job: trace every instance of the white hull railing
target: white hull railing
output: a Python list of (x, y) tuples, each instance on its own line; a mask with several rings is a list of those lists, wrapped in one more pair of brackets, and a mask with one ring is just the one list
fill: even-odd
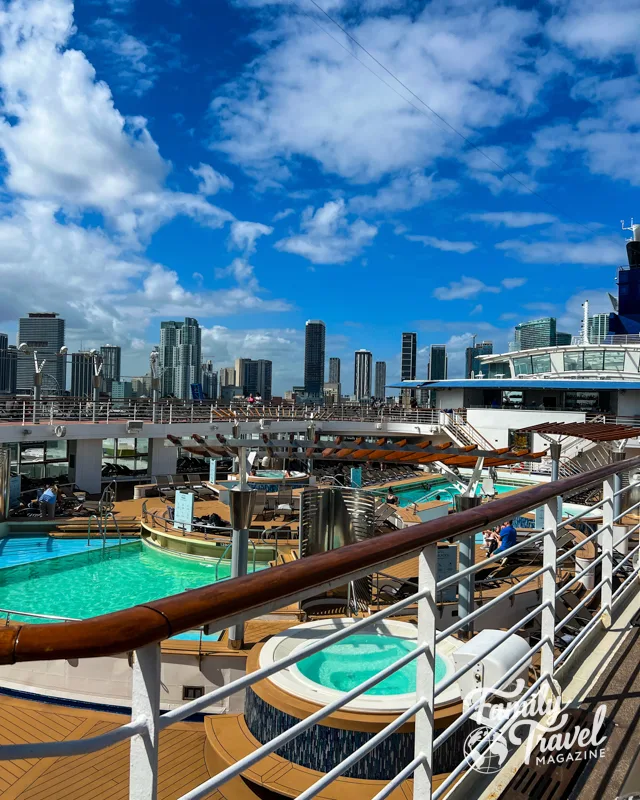
[[(553, 689), (558, 670), (599, 625), (609, 626), (634, 583), (637, 587), (640, 569), (632, 564), (640, 544), (614, 566), (615, 549), (637, 532), (640, 523), (624, 530), (621, 519), (640, 504), (617, 513), (622, 495), (638, 483), (622, 488), (616, 471), (639, 468), (640, 458), (634, 458), (586, 474), (545, 485), (442, 519), (278, 567), (276, 582), (272, 570), (145, 605), (145, 612), (167, 613), (167, 627), (177, 620), (173, 633), (209, 622), (218, 630), (260, 616), (288, 604), (418, 556), (418, 591), (289, 655), (168, 712), (160, 715), (161, 657), (160, 642), (164, 637), (156, 632), (134, 650), (130, 722), (104, 735), (80, 740), (0, 746), (0, 759), (58, 757), (93, 752), (130, 738), (130, 799), (156, 800), (159, 732), (196, 714), (338, 642), (417, 603), (418, 633), (416, 649), (238, 761), (182, 796), (181, 800), (198, 800), (213, 792), (409, 663), (416, 662), (416, 693), (413, 705), (297, 796), (302, 800), (310, 800), (411, 719), (416, 729), (413, 759), (379, 791), (374, 800), (381, 800), (412, 776), (414, 800), (438, 800), (468, 767), (468, 759), (488, 748), (496, 731), (509, 727), (510, 717), (502, 718), (434, 791), (432, 785), (435, 752), (476, 712), (477, 702), (435, 737), (434, 713), (438, 696), (486, 657), (496, 647), (496, 643), (435, 686), (435, 647), (446, 638), (470, 628), (482, 615), (495, 613), (496, 608), (527, 586), (541, 588), (539, 602), (499, 637), (501, 642), (538, 621), (539, 639), (489, 690), (498, 690), (510, 681), (535, 655), (540, 657), (538, 673), (519, 700), (520, 705), (548, 686)], [(464, 537), (542, 505), (544, 509), (544, 528), (508, 549), (441, 581), (437, 581), (437, 540)], [(541, 550), (541, 566), (483, 605), (470, 611), (440, 632), (437, 596), (446, 588), (472, 580), (478, 570), (531, 548)], [(599, 485), (603, 486), (602, 526), (567, 552), (557, 552), (558, 532), (580, 518), (559, 521), (558, 494)], [(11, 646), (0, 637), (0, 656), (5, 662), (45, 660), (51, 648), (37, 652), (37, 644), (25, 625)], [(599, 567), (601, 578), (570, 613), (559, 619), (559, 601), (570, 588)], [(562, 650), (559, 635), (580, 611), (597, 602), (592, 618)], [(73, 643), (74, 625), (86, 633), (94, 622), (55, 624), (55, 631)], [(578, 554), (590, 541), (599, 548), (599, 555), (584, 568), (578, 569)], [(130, 609), (94, 620), (104, 630), (119, 630), (105, 621), (131, 618)], [(84, 643), (64, 645), (56, 657), (82, 657)], [(569, 575), (565, 562), (575, 560), (573, 578), (559, 587), (560, 568)], [(629, 573), (614, 593), (614, 578), (623, 568)], [(116, 645), (106, 642), (100, 655), (116, 654)], [(137, 631), (137, 643), (145, 640)], [(519, 706), (513, 705), (512, 718)]]

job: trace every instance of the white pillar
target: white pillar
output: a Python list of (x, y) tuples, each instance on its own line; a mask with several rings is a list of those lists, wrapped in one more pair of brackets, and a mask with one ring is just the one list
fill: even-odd
[(90, 494), (100, 494), (102, 489), (102, 439), (87, 439), (69, 440), (69, 467), (70, 481), (77, 484), (80, 489)]
[(601, 592), (601, 608), (605, 609), (602, 619), (606, 627), (610, 626), (612, 619), (613, 568), (613, 550), (614, 482), (615, 476), (611, 476), (603, 481), (603, 495), (604, 503), (602, 508), (603, 518), (603, 523), (598, 540), (604, 555), (601, 571), (602, 578), (604, 582)]
[(137, 734), (131, 739), (130, 754), (130, 783), (129, 800), (156, 800), (157, 790), (160, 691), (161, 675), (161, 662), (160, 643), (154, 643), (136, 650), (134, 654), (132, 684), (132, 702), (131, 717), (132, 721), (144, 716), (148, 728), (144, 734)]
[(543, 564), (547, 569), (542, 578), (542, 602), (549, 604), (541, 611), (541, 637), (549, 640), (541, 649), (541, 673), (553, 676), (554, 672), (554, 650), (556, 615), (555, 609), (556, 603), (557, 534), (558, 518), (558, 504), (556, 498), (552, 498), (543, 505), (544, 529), (550, 531), (543, 539)]
[(166, 438), (149, 439), (148, 448), (148, 473), (151, 475), (168, 475), (176, 473), (177, 465), (178, 448), (174, 446), (168, 447), (164, 447)]

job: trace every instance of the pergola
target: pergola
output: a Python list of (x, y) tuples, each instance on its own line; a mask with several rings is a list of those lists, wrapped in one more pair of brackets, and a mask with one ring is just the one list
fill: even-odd
[(519, 432), (526, 432), (555, 435), (566, 437), (574, 437), (596, 442), (615, 441), (640, 437), (640, 428), (617, 424), (609, 423), (583, 422), (546, 422), (520, 429)]
[(483, 458), (485, 467), (496, 467), (525, 461), (539, 461), (547, 451), (533, 452), (527, 449), (515, 449), (507, 447), (491, 450), (484, 449), (476, 445), (460, 446), (451, 441), (434, 444), (430, 438), (410, 442), (407, 438), (391, 443), (386, 436), (371, 441), (359, 436), (350, 442), (340, 435), (330, 442), (321, 441), (318, 433), (311, 439), (299, 439), (292, 433), (286, 438), (273, 439), (266, 433), (259, 439), (253, 440), (229, 438), (217, 433), (214, 438), (206, 439), (197, 433), (186, 439), (170, 435), (166, 436), (171, 443), (199, 456), (226, 456), (237, 457), (240, 450), (263, 450), (271, 457), (278, 455), (289, 458), (297, 456), (347, 463), (352, 462), (369, 462), (426, 464), (436, 462), (455, 467), (475, 467), (478, 459)]

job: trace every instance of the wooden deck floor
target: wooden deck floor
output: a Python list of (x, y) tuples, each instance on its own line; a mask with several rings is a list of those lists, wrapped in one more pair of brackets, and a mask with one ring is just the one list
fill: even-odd
[[(32, 759), (0, 762), (0, 797), (4, 800), (127, 800), (129, 785), (129, 742), (124, 742), (93, 754), (60, 758)], [(126, 716), (33, 702), (0, 695), (0, 744), (16, 744), (31, 741), (57, 741), (97, 736), (129, 721)], [(205, 737), (204, 726), (200, 723), (179, 723), (160, 733), (158, 800), (174, 800), (199, 784), (209, 777), (204, 758)], [(210, 800), (220, 800), (221, 794), (215, 792), (209, 795)]]

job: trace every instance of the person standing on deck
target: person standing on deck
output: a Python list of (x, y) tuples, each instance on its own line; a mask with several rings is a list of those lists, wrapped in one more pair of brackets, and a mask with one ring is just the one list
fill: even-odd
[(40, 495), (39, 502), (40, 516), (44, 519), (53, 519), (55, 516), (55, 509), (57, 501), (58, 489), (56, 485), (51, 485)]

